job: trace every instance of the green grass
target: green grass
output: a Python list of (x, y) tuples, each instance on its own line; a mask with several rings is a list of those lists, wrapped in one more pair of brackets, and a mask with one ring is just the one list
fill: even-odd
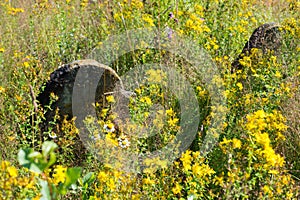
[[(141, 1), (137, 0), (125, 1), (81, 1), (77, 0), (63, 1), (48, 0), (30, 1), (16, 1), (0, 0), (0, 148), (2, 153), (0, 171), (0, 199), (39, 199), (45, 188), (39, 178), (45, 181), (54, 188), (48, 189), (54, 199), (184, 199), (188, 197), (198, 199), (299, 199), (300, 179), (300, 133), (299, 121), (300, 33), (300, 4), (297, 0), (251, 1), (171, 1), (167, 0), (155, 1)], [(210, 105), (209, 90), (202, 80), (194, 79), (193, 65), (179, 56), (157, 49), (137, 50), (123, 55), (110, 65), (121, 76), (141, 64), (156, 63), (172, 66), (189, 80), (195, 92), (202, 112), (197, 136), (191, 148), (167, 167), (164, 158), (149, 161), (143, 173), (136, 174), (126, 173), (99, 161), (91, 152), (87, 152), (78, 141), (78, 132), (71, 121), (64, 121), (60, 128), (62, 135), (53, 141), (58, 145), (56, 164), (38, 174), (34, 174), (18, 164), (17, 157), (19, 149), (34, 148), (40, 152), (44, 139), (49, 140), (48, 133), (41, 132), (39, 125), (43, 119), (44, 110), (40, 107), (35, 111), (31, 96), (37, 96), (53, 71), (63, 64), (86, 58), (96, 48), (102, 48), (103, 42), (112, 35), (117, 35), (133, 29), (154, 27), (165, 33), (171, 29), (179, 36), (187, 37), (208, 52), (220, 73), (220, 83), (223, 82), (226, 114), (224, 123), (219, 124), (220, 136), (215, 148), (204, 158), (198, 153), (211, 123), (218, 117), (218, 110)], [(131, 101), (130, 110), (133, 122), (124, 125), (124, 132), (132, 144), (129, 150), (142, 153), (151, 149), (164, 147), (176, 134), (179, 129), (180, 115), (179, 102), (171, 94), (154, 84), (143, 83), (135, 99)], [(278, 23), (282, 32), (282, 44), (279, 54), (255, 52), (245, 57), (242, 70), (231, 74), (231, 64), (241, 52), (246, 42), (257, 27), (268, 22)], [(160, 116), (166, 121), (159, 131), (153, 130), (153, 137), (139, 139), (129, 134), (138, 133), (137, 125), (143, 126), (152, 105), (160, 102), (164, 103), (165, 110), (173, 109), (175, 113), (159, 112), (162, 116), (156, 115), (158, 125)], [(61, 165), (70, 169), (79, 165), (84, 169), (74, 188), (63, 191), (62, 186), (68, 176)], [(112, 143), (107, 147), (114, 149), (119, 135), (109, 133), (106, 139)], [(159, 70), (145, 75), (145, 81), (156, 77), (164, 77)], [(99, 125), (109, 124), (112, 120), (111, 115), (99, 118)], [(103, 150), (103, 158), (120, 160), (115, 151), (114, 157)], [(37, 118), (29, 123), (28, 118), (34, 114)], [(94, 176), (82, 178), (92, 171)], [(121, 44), (110, 44), (115, 48)]]

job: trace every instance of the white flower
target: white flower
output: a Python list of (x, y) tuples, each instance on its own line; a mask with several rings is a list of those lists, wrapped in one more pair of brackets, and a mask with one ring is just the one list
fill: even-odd
[(188, 196), (187, 200), (192, 200), (196, 197), (194, 196), (196, 195), (192, 194)]
[(111, 133), (115, 131), (115, 128), (113, 124), (111, 123), (107, 124), (104, 124), (104, 127), (103, 127), (106, 132), (110, 132)]
[(91, 139), (97, 141), (95, 140), (100, 140), (101, 138), (100, 134), (95, 134), (97, 135), (91, 136)]
[(53, 139), (57, 138), (57, 137), (56, 133), (52, 132), (50, 134), (49, 132), (49, 137)]
[(130, 143), (128, 139), (124, 134), (122, 137), (121, 135), (118, 139), (118, 143), (121, 148), (126, 148), (130, 146)]

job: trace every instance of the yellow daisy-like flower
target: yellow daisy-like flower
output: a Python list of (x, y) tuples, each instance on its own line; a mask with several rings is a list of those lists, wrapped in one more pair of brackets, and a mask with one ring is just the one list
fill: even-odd
[(56, 185), (60, 183), (60, 182), (63, 183), (64, 183), (64, 182), (66, 178), (66, 173), (67, 167), (64, 167), (60, 165), (57, 165), (55, 169), (54, 170), (53, 179), (53, 183)]
[(173, 127), (176, 126), (179, 120), (178, 118), (173, 118), (172, 120), (172, 118), (168, 120), (168, 124)]
[(175, 113), (173, 109), (171, 108), (167, 110), (166, 109), (166, 114), (169, 116), (174, 116)]

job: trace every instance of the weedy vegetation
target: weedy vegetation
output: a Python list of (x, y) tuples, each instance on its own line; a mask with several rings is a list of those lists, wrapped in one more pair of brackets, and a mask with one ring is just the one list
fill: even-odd
[[(300, 199), (300, 87), (300, 4), (298, 0), (238, 1), (231, 0), (177, 1), (164, 0), (156, 1), (126, 0), (122, 1), (110, 0), (39, 0), (35, 1), (11, 0), (0, 0), (0, 147), (1, 151), (0, 166), (0, 199), (84, 199), (88, 200), (105, 199)], [(135, 95), (131, 97), (128, 103), (130, 120), (116, 123), (117, 116), (112, 110), (117, 98), (112, 94), (106, 96), (105, 103), (94, 105), (98, 111), (99, 119), (87, 118), (85, 124), (93, 138), (99, 138), (99, 130), (93, 126), (95, 119), (106, 135), (93, 144), (102, 151), (96, 152), (100, 159), (78, 142), (79, 133), (74, 124), (74, 119), (69, 119), (59, 115), (59, 111), (48, 123), (54, 128), (45, 130), (41, 129), (45, 114), (52, 106), (42, 107), (33, 101), (42, 90), (51, 73), (59, 66), (76, 60), (85, 59), (93, 49), (100, 48), (103, 42), (111, 35), (117, 35), (128, 30), (155, 27), (166, 33), (166, 39), (172, 40), (176, 35), (188, 37), (208, 52), (220, 72), (220, 80), (213, 80), (224, 87), (223, 95), (226, 100), (226, 105), (218, 107), (211, 106), (209, 93), (203, 80), (194, 80), (192, 70), (186, 70), (190, 64), (178, 56), (156, 49), (138, 50), (123, 55), (110, 65), (120, 76), (139, 65), (147, 63), (170, 64), (190, 81), (196, 94), (201, 114), (198, 132), (192, 145), (170, 164), (165, 157), (145, 160), (143, 169), (137, 174), (123, 171), (111, 162), (118, 162), (122, 164), (126, 152), (142, 154), (160, 149), (169, 144), (180, 130), (180, 105), (171, 91), (161, 85), (167, 78), (164, 71), (156, 68), (146, 71), (144, 81), (134, 91)], [(238, 61), (242, 68), (232, 71), (232, 63), (238, 56), (254, 30), (261, 25), (270, 22), (276, 22), (279, 26), (281, 41), (280, 51), (265, 51), (254, 49)], [(220, 132), (219, 138), (213, 150), (205, 157), (201, 155), (200, 149), (210, 125), (221, 111), (225, 113), (224, 123), (215, 128)], [(50, 104), (58, 99), (52, 94)], [(150, 134), (142, 136), (145, 131)]]

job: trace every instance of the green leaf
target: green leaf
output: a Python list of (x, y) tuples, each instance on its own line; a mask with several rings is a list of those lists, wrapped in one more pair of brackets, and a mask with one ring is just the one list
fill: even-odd
[[(40, 153), (29, 148), (27, 149), (21, 149), (18, 153), (18, 160), (21, 165), (31, 170), (32, 171), (40, 174), (41, 173), (46, 169), (55, 163), (56, 159), (56, 154), (52, 151), (58, 146), (54, 143), (45, 141), (47, 142), (44, 142), (42, 148), (43, 154)], [(48, 159), (47, 161), (49, 155), (50, 154), (49, 162)]]
[(38, 164), (40, 163), (35, 162), (35, 157), (37, 157), (39, 155), (38, 152), (34, 152), (33, 149), (21, 149), (18, 153), (18, 160), (20, 164), (21, 165), (27, 168), (34, 172), (39, 173), (39, 174), (42, 173), (43, 169), (42, 165)]
[(89, 185), (96, 179), (95, 174), (94, 172), (90, 172), (86, 174), (82, 179), (82, 184), (85, 188), (86, 187)]
[(52, 199), (51, 196), (48, 184), (48, 182), (44, 180), (40, 179), (39, 178), (39, 182), (42, 188), (41, 189), (42, 198), (41, 196), (40, 200), (50, 200)]
[(32, 151), (32, 152), (28, 154), (28, 158), (33, 159), (38, 158), (42, 158), (42, 154), (38, 152), (34, 151)]
[(52, 152), (50, 154), (50, 158), (47, 165), (47, 168), (53, 165), (56, 161), (56, 154)]
[(71, 185), (76, 183), (79, 178), (81, 174), (82, 169), (80, 167), (76, 167), (74, 168), (68, 168), (66, 172), (66, 179), (64, 183), (59, 185), (57, 189), (60, 194), (64, 195), (66, 194), (68, 189)]
[(35, 164), (36, 163), (31, 163), (29, 168), (30, 170), (39, 174), (41, 174), (43, 171), (43, 167)]
[(30, 164), (30, 159), (29, 161), (28, 156), (33, 150), (31, 149), (20, 149), (18, 153), (18, 160), (20, 164), (21, 165), (26, 167), (27, 164)]
[(71, 186), (72, 184), (76, 183), (80, 176), (81, 176), (82, 168), (78, 167), (73, 167), (75, 168), (68, 168), (66, 172), (66, 180), (64, 184), (64, 187), (67, 188)]
[(44, 157), (46, 157), (58, 147), (57, 144), (51, 141), (45, 141), (42, 146), (42, 153)]
[(83, 180), (82, 184), (84, 187), (85, 184), (89, 184), (88, 185), (95, 180), (95, 176), (93, 172), (90, 172), (84, 176), (82, 182)]

